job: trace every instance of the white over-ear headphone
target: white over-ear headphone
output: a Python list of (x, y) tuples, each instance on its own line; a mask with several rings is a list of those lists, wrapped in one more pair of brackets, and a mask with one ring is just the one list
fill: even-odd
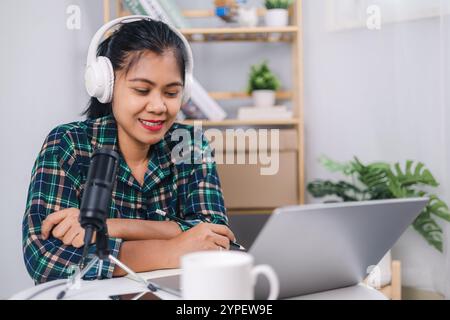
[[(97, 31), (92, 40), (89, 47), (87, 59), (87, 63), (85, 73), (85, 85), (89, 96), (97, 98), (102, 103), (108, 103), (112, 101), (114, 82), (114, 72), (111, 61), (107, 57), (101, 56), (97, 56), (97, 51), (99, 43), (107, 31), (113, 27), (126, 21), (130, 20), (134, 21), (139, 20), (153, 20), (149, 17), (144, 15), (132, 15), (115, 19), (105, 24)], [(184, 55), (185, 59), (185, 74), (183, 96), (183, 104), (189, 101), (193, 78), (193, 57), (191, 48), (186, 38), (174, 27), (167, 24), (169, 27), (183, 42), (185, 49)]]

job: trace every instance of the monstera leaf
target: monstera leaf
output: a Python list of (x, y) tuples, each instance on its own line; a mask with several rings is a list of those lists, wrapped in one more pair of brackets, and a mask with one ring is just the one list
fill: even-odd
[(366, 186), (365, 192), (369, 194), (371, 199), (386, 199), (394, 197), (392, 193), (389, 188), (391, 175), (392, 177), (391, 171), (388, 165), (384, 163), (374, 163), (367, 165), (362, 164), (360, 160), (355, 157), (353, 163), (352, 161), (353, 172), (357, 175), (357, 179)]
[(430, 213), (441, 218), (442, 219), (448, 221), (450, 221), (450, 212), (448, 207), (446, 203), (440, 199), (435, 195), (429, 195), (430, 200), (427, 206), (428, 209)]
[(329, 181), (317, 180), (307, 185), (307, 187), (309, 192), (315, 197), (321, 198), (327, 196), (336, 196), (340, 198), (344, 201), (356, 201), (360, 200), (357, 195), (361, 195), (361, 191), (355, 186), (351, 184), (344, 181), (340, 181), (336, 183)]
[(396, 173), (396, 177), (402, 186), (406, 187), (417, 184), (421, 184), (428, 185), (433, 187), (437, 187), (438, 183), (428, 169), (425, 168), (423, 163), (419, 162), (413, 172), (413, 161), (409, 160), (406, 163), (406, 167), (404, 172), (402, 171), (399, 163), (396, 163), (394, 166)]
[(443, 201), (433, 194), (429, 195), (423, 191), (419, 191), (413, 196), (421, 197), (425, 196), (429, 198), (429, 202), (428, 203), (421, 213), (415, 220), (413, 224), (414, 229), (422, 235), (430, 245), (434, 246), (438, 250), (442, 252), (443, 250), (443, 240), (442, 229), (436, 221), (433, 216), (438, 217), (446, 221), (450, 221), (450, 213), (447, 206), (444, 201)]
[(333, 160), (325, 156), (319, 157), (319, 161), (323, 167), (324, 167), (331, 172), (340, 172), (347, 176), (352, 174), (352, 167), (351, 163), (341, 163)]
[(443, 243), (442, 230), (435, 220), (431, 218), (431, 215), (428, 206), (427, 206), (415, 220), (413, 224), (414, 229), (420, 233), (424, 237), (427, 242), (441, 252), (443, 251)]

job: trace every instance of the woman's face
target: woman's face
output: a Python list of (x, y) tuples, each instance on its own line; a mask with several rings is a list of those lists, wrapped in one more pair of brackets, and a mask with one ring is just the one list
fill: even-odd
[(146, 51), (141, 56), (138, 62), (126, 72), (122, 70), (117, 72), (114, 86), (113, 105), (113, 113), (117, 123), (119, 134), (119, 140), (123, 139), (128, 143), (134, 143), (142, 147), (147, 147), (160, 141), (175, 121), (177, 114), (181, 107), (183, 82), (176, 58), (172, 51), (166, 51), (161, 56), (150, 51)]

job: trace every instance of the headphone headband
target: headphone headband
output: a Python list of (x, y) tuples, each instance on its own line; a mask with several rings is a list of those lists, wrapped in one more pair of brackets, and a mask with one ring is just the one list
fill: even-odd
[[(103, 103), (110, 102), (112, 98), (112, 88), (114, 81), (114, 75), (111, 62), (107, 57), (97, 56), (97, 51), (99, 44), (106, 33), (113, 27), (126, 21), (134, 22), (133, 21), (145, 20), (156, 21), (147, 15), (131, 15), (129, 16), (121, 17), (113, 20), (103, 25), (96, 33), (92, 39), (89, 46), (86, 64), (86, 73), (85, 77), (86, 81), (86, 87), (89, 95), (97, 97), (98, 100)], [(186, 103), (189, 98), (190, 91), (193, 78), (193, 55), (189, 43), (182, 33), (174, 27), (167, 23), (163, 22), (181, 39), (184, 45), (185, 63), (185, 70), (184, 89), (185, 93), (183, 97), (183, 103)], [(97, 64), (102, 64), (102, 66), (97, 66)]]

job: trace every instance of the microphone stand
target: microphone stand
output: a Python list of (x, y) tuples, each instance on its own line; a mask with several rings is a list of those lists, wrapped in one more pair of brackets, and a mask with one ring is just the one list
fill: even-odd
[[(73, 276), (71, 281), (66, 285), (66, 288), (58, 293), (57, 298), (59, 300), (63, 299), (69, 291), (74, 290), (77, 281), (78, 281), (91, 269), (92, 269), (97, 262), (99, 263), (97, 278), (99, 280), (103, 263), (106, 260), (110, 260), (116, 264), (136, 281), (142, 283), (145, 289), (154, 292), (160, 290), (175, 296), (180, 297), (180, 293), (178, 291), (163, 287), (151, 282), (151, 281), (146, 280), (131, 269), (110, 253), (108, 241), (109, 237), (107, 231), (106, 222), (101, 229), (96, 234), (96, 256), (83, 268), (79, 268)], [(82, 261), (83, 263), (84, 258), (83, 256)]]

